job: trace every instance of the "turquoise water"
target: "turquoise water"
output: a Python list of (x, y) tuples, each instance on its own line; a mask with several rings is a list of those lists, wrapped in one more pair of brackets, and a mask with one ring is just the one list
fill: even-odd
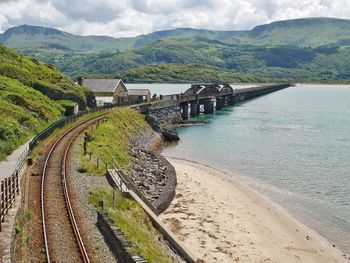
[(350, 254), (350, 171), (349, 167), (350, 151), (350, 87), (332, 86), (297, 86), (258, 98), (242, 104), (219, 111), (212, 115), (203, 116), (198, 118), (209, 121), (208, 125), (179, 128), (181, 140), (177, 145), (171, 146), (164, 150), (165, 155), (184, 158), (213, 166), (237, 177), (282, 206), (302, 222), (311, 227), (346, 252)]

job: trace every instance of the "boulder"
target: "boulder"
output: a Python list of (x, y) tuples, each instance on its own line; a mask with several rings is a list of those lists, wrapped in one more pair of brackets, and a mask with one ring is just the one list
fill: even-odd
[(160, 127), (160, 123), (159, 121), (155, 116), (151, 115), (147, 115), (146, 118), (146, 120), (148, 123), (152, 128), (154, 130), (158, 132), (161, 130)]
[(174, 129), (164, 129), (162, 132), (162, 134), (165, 140), (169, 142), (173, 142), (181, 140), (180, 139), (176, 130)]

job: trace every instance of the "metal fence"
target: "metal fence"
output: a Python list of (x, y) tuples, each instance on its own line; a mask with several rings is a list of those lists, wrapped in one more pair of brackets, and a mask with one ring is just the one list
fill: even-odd
[(109, 106), (98, 107), (88, 112), (86, 111), (81, 111), (77, 114), (69, 116), (55, 122), (34, 137), (29, 143), (29, 148), (25, 149), (18, 159), (15, 169), (11, 176), (8, 177), (1, 181), (0, 196), (0, 231), (5, 220), (5, 216), (8, 212), (20, 191), (19, 186), (19, 175), (25, 163), (28, 156), (29, 151), (33, 150), (39, 141), (44, 139), (48, 137), (55, 129), (60, 128), (70, 123), (73, 123), (76, 119), (85, 114), (95, 112), (102, 111), (114, 107), (114, 105), (107, 105)]
[(110, 170), (111, 173), (107, 173), (107, 175), (110, 174), (108, 175), (115, 177), (111, 180), (113, 180), (112, 185), (113, 185), (118, 188), (119, 191), (124, 192), (133, 191), (150, 209), (157, 215), (159, 215), (159, 212), (156, 207), (152, 204), (135, 184), (121, 167), (118, 163), (114, 157), (111, 158), (113, 158), (112, 167)]

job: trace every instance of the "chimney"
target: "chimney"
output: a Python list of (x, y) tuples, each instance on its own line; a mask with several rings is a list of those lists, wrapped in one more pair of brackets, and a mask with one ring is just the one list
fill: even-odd
[(83, 77), (78, 77), (78, 79), (77, 80), (79, 85), (82, 85), (83, 83)]

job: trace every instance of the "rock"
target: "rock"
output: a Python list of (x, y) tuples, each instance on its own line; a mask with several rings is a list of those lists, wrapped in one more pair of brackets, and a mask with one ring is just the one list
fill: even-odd
[(180, 139), (176, 130), (174, 129), (166, 129), (162, 131), (162, 134), (165, 140), (169, 142), (173, 142), (181, 140)]
[(158, 131), (156, 132), (160, 132), (161, 128), (160, 130), (160, 123), (159, 121), (155, 116), (151, 115), (147, 115), (146, 117), (146, 121), (149, 123), (153, 130)]
[(147, 190), (151, 189), (150, 188), (147, 181), (145, 180), (142, 181), (142, 186)]

